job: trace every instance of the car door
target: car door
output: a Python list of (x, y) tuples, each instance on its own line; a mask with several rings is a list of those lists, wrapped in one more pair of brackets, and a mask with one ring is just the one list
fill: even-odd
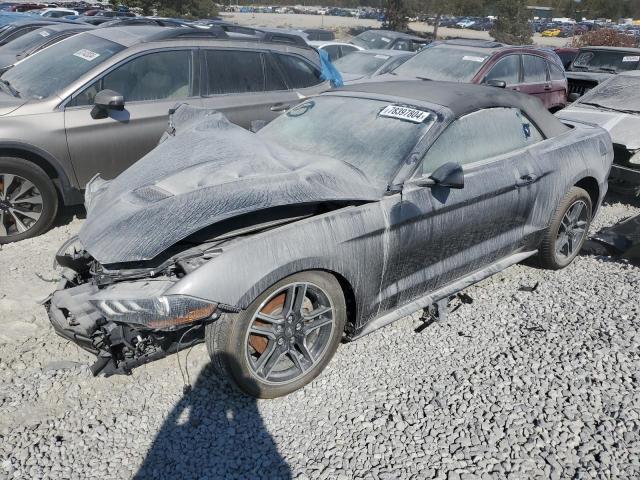
[(523, 78), (520, 87), (520, 91), (540, 98), (548, 109), (552, 106), (550, 93), (552, 88), (547, 69), (547, 63), (545, 57), (529, 54), (522, 54)]
[[(183, 101), (193, 104), (199, 104), (199, 97), (194, 90), (195, 50), (182, 48), (141, 54), (122, 62), (75, 95), (65, 107), (65, 126), (70, 156), (80, 184), (83, 185), (98, 172), (105, 178), (113, 178), (155, 147), (167, 126), (168, 112), (176, 103)], [(106, 118), (93, 119), (91, 115), (95, 95), (104, 88), (116, 91), (124, 96), (125, 106), (123, 111), (109, 111)]]
[(549, 83), (550, 87), (547, 93), (549, 105), (548, 108), (552, 109), (565, 106), (567, 103), (567, 97), (568, 83), (564, 69), (558, 64), (552, 61), (548, 60), (549, 74)]
[(393, 247), (388, 270), (385, 293), (389, 305), (402, 305), (468, 275), (518, 251), (532, 248), (527, 244), (530, 233), (527, 228), (535, 200), (539, 171), (529, 149), (543, 139), (538, 130), (518, 109), (495, 108), (482, 110), (469, 114), (453, 122), (430, 147), (418, 168), (415, 177), (428, 176), (446, 162), (456, 162), (463, 165), (465, 188), (423, 187), (407, 182), (390, 217)]
[(490, 69), (483, 81), (483, 83), (487, 83), (490, 81), (504, 81), (507, 88), (518, 90), (520, 89), (520, 80), (521, 62), (519, 54), (510, 54), (504, 56), (497, 60), (495, 64)]
[(216, 48), (202, 50), (204, 72), (203, 85), (203, 105), (222, 112), (232, 122), (249, 129), (252, 122), (258, 120), (268, 122), (300, 100), (288, 87), (282, 73), (268, 52), (249, 50)]

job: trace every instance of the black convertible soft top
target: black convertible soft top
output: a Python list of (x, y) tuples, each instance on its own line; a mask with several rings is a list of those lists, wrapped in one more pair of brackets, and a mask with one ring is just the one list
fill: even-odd
[(340, 88), (338, 91), (351, 92), (359, 92), (376, 95), (395, 96), (403, 99), (429, 103), (442, 106), (451, 110), (456, 118), (460, 117), (483, 108), (502, 107), (511, 107), (521, 109), (547, 138), (554, 137), (566, 132), (569, 128), (545, 109), (544, 104), (536, 97), (501, 88), (480, 85), (450, 82), (442, 82), (423, 80), (398, 80), (360, 83)]

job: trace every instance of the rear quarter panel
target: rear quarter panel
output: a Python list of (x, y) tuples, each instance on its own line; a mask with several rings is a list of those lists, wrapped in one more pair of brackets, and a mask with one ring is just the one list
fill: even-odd
[(566, 122), (574, 128), (559, 136), (540, 142), (531, 149), (539, 170), (540, 179), (537, 186), (537, 197), (532, 215), (529, 234), (546, 229), (559, 204), (570, 189), (584, 178), (592, 178), (598, 183), (598, 199), (594, 207), (594, 211), (598, 208), (607, 190), (607, 180), (613, 159), (613, 149), (611, 139), (607, 131), (599, 127)]

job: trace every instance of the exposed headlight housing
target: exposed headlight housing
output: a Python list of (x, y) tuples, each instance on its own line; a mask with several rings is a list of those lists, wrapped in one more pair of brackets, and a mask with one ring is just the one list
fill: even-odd
[(108, 299), (92, 300), (93, 305), (109, 320), (119, 323), (131, 324), (153, 329), (168, 330), (174, 330), (183, 326), (211, 317), (217, 311), (217, 304), (212, 302), (188, 296), (178, 295), (165, 295), (161, 296), (134, 300), (128, 299)]
[(629, 160), (629, 163), (635, 165), (640, 165), (640, 151), (637, 151), (634, 155), (633, 154)]

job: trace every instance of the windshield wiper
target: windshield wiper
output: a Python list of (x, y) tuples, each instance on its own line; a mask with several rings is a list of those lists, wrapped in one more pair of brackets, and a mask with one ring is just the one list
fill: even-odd
[(2, 79), (0, 79), (1, 84), (5, 86), (7, 91), (12, 95), (17, 98), (20, 98), (20, 94), (18, 90), (17, 90), (12, 86), (11, 85), (9, 81)]
[(425, 77), (420, 76), (416, 76), (415, 78), (425, 81), (432, 81), (432, 79)]
[(639, 114), (640, 112), (640, 111), (633, 110), (629, 109), (619, 109), (602, 105), (594, 102), (579, 102), (579, 104), (584, 105), (592, 106), (600, 109), (622, 113), (633, 114)]
[(599, 71), (610, 73), (617, 73), (617, 71), (615, 68), (605, 67), (599, 67), (598, 70)]

